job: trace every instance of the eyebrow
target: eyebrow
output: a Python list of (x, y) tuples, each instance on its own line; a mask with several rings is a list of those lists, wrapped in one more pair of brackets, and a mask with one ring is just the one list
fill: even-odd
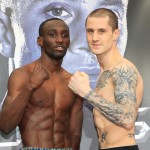
[(99, 2), (98, 7), (103, 6), (103, 4), (105, 8), (105, 6), (109, 6), (106, 8), (110, 9), (109, 8), (111, 9), (111, 5), (112, 6), (118, 7), (120, 11), (115, 11), (115, 9), (112, 11), (116, 12), (118, 17), (121, 18), (122, 18), (122, 17), (124, 14), (124, 9), (123, 9), (125, 5), (124, 6), (123, 0), (112, 0), (114, 1), (107, 0), (103, 0)]
[[(47, 31), (48, 33), (52, 31), (57, 31), (57, 29), (53, 28), (51, 29), (50, 29)], [(65, 29), (61, 30), (61, 31), (65, 32), (69, 32), (69, 30)]]
[(114, 1), (107, 0), (103, 0), (98, 3), (101, 5), (110, 5), (119, 6), (117, 7), (123, 6), (121, 7), (122, 9), (124, 5), (122, 1), (123, 0), (112, 0)]

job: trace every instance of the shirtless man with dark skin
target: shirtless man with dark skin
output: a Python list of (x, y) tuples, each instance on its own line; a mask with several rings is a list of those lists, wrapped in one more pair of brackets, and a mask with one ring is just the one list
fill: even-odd
[(36, 41), (41, 48), (41, 57), (37, 60), (29, 64), (17, 69), (13, 71), (9, 78), (8, 85), (8, 93), (4, 102), (0, 115), (0, 128), (2, 132), (8, 133), (18, 126), (20, 130), (22, 140), (23, 148), (21, 149), (29, 149), (29, 147), (33, 147), (36, 150), (39, 148), (49, 150), (52, 148), (56, 148), (79, 150), (81, 137), (83, 116), (82, 107), (83, 102), (82, 98), (73, 93), (71, 89), (69, 89), (68, 84), (70, 79), (72, 75), (66, 71), (61, 67), (62, 61), (66, 53), (70, 43), (69, 30), (67, 24), (63, 21), (59, 19), (54, 18), (45, 21), (40, 25), (39, 30), (39, 36)]
[(118, 27), (118, 19), (114, 12), (105, 8), (101, 8), (94, 11), (87, 17), (86, 24), (86, 28), (87, 40), (92, 53), (96, 54), (101, 70), (98, 82), (96, 88), (93, 90), (91, 89), (89, 81), (89, 77), (86, 73), (82, 72), (76, 72), (69, 82), (69, 87), (76, 93), (83, 97), (94, 106), (93, 112), (94, 120), (96, 127), (99, 139), (99, 148), (107, 150), (138, 150), (138, 146), (136, 145), (136, 141), (134, 136), (135, 124), (136, 119), (143, 95), (143, 81), (141, 76), (134, 64), (128, 60), (122, 57), (117, 46), (117, 40), (120, 34)]

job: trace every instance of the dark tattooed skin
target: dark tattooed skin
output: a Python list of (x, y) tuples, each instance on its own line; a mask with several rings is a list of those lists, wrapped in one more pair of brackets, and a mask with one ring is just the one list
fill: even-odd
[[(129, 124), (134, 122), (136, 118), (136, 94), (137, 76), (137, 71), (134, 67), (124, 63), (123, 63), (114, 67), (111, 71), (112, 72), (108, 71), (103, 72), (98, 83), (97, 89), (98, 88), (104, 88), (107, 84), (107, 80), (111, 77), (115, 88), (114, 93), (115, 98), (115, 102), (110, 102), (112, 101), (107, 100), (96, 93), (91, 91), (90, 92), (88, 95), (88, 101), (99, 111), (109, 120), (114, 123), (121, 126), (125, 126)], [(103, 80), (106, 79), (106, 81)]]
[(134, 136), (134, 133), (130, 133), (128, 134), (130, 138), (134, 138), (135, 134)]
[(98, 88), (102, 88), (105, 87), (106, 83), (107, 85), (107, 82), (111, 75), (111, 73), (108, 69), (107, 71), (104, 71), (103, 74), (98, 82), (96, 87)]
[(103, 143), (106, 139), (107, 132), (104, 132), (101, 136), (101, 143)]

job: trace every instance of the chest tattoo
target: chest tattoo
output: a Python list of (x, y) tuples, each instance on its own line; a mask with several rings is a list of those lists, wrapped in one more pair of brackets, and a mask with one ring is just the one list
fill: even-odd
[(96, 87), (101, 88), (105, 87), (110, 77), (111, 73), (108, 69), (107, 71), (104, 71), (101, 76), (99, 81), (98, 82)]

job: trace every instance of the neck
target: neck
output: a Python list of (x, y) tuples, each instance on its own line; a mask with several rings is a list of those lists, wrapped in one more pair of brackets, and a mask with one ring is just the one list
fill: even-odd
[(117, 47), (116, 47), (112, 50), (111, 50), (104, 54), (97, 56), (98, 61), (102, 70), (109, 70), (122, 60), (123, 57), (121, 55)]
[(50, 59), (47, 55), (47, 57), (43, 56), (45, 57), (40, 57), (38, 61), (39, 61), (46, 70), (52, 75), (52, 74), (56, 74), (60, 72), (62, 68), (61, 66), (62, 62), (62, 58), (61, 60), (54, 59)]

